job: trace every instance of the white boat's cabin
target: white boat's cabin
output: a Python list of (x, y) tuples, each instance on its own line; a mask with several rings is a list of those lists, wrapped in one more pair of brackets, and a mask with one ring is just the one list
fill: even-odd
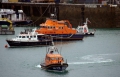
[(25, 34), (18, 34), (20, 35), (16, 36), (17, 37), (11, 40), (18, 41), (34, 41), (32, 40), (36, 41), (35, 40), (37, 41), (38, 40), (37, 35), (33, 35)]
[(77, 28), (77, 32), (80, 33), (88, 33), (89, 31), (87, 25), (86, 24), (82, 26), (78, 26)]
[(87, 23), (88, 21), (91, 22), (87, 19), (89, 18), (86, 18), (86, 22), (82, 25), (77, 27), (77, 32), (80, 33), (88, 33), (89, 32), (87, 24), (89, 23)]

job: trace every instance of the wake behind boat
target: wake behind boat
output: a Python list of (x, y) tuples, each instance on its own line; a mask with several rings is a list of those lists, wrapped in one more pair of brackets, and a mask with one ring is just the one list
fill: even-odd
[(53, 41), (51, 36), (43, 34), (39, 34), (36, 32), (34, 31), (37, 29), (33, 29), (33, 31), (27, 30), (24, 31), (26, 32), (22, 32), (19, 34), (14, 38), (10, 39), (6, 39), (6, 40), (10, 47), (18, 47), (31, 46), (48, 46), (53, 45)]
[(64, 72), (68, 66), (67, 62), (64, 61), (64, 59), (58, 50), (55, 46), (50, 46), (48, 49), (47, 53), (46, 54), (45, 61), (44, 62), (40, 64), (42, 69), (44, 69), (50, 71)]

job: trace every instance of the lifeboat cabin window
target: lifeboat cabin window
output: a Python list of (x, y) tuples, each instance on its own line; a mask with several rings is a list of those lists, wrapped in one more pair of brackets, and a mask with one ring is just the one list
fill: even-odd
[(47, 28), (44, 26), (40, 26), (40, 28)]
[(50, 25), (49, 27), (48, 25), (48, 29), (51, 29)]
[(51, 26), (50, 28), (52, 29), (54, 27)]
[(51, 29), (51, 26), (47, 27), (50, 29)]
[(50, 57), (52, 58), (47, 58), (47, 60), (51, 60), (53, 62), (59, 62), (57, 61), (61, 62), (64, 61), (62, 57)]
[(59, 29), (63, 29), (63, 27), (59, 27)]
[(63, 60), (63, 58), (61, 57), (50, 57), (52, 58), (48, 57), (45, 59), (47, 59), (51, 60), (49, 59), (54, 60)]
[(32, 38), (32, 36), (29, 37)]
[(46, 28), (51, 29), (55, 29), (55, 26), (49, 26)]
[(55, 58), (51, 58), (51, 60), (55, 60)]

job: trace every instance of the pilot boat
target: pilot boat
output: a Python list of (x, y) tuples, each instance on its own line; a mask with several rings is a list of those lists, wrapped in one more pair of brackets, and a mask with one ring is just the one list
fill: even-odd
[(25, 32), (20, 32), (20, 34), (19, 34), (14, 38), (10, 39), (6, 39), (6, 40), (10, 47), (17, 47), (15, 46), (19, 47), (30, 46), (48, 46), (53, 45), (53, 41), (51, 36), (49, 35), (42, 34), (38, 34), (38, 33), (34, 31), (37, 29), (32, 29), (32, 31), (28, 29), (26, 29)]
[(41, 33), (45, 34), (50, 35), (53, 37), (53, 41), (57, 41), (64, 40), (62, 41), (76, 40), (83, 40), (84, 36), (84, 34), (82, 33), (78, 33), (76, 29), (74, 28), (72, 28), (72, 26), (68, 20), (62, 20), (58, 21), (57, 19), (47, 18), (45, 23), (40, 24), (40, 28), (35, 31), (39, 33), (37, 34)]
[(48, 49), (48, 50), (45, 57), (45, 61), (44, 62), (40, 64), (42, 69), (44, 69), (48, 71), (55, 71), (60, 72), (64, 72), (68, 66), (67, 61), (66, 59), (66, 62), (65, 62), (63, 57), (55, 46), (50, 46)]
[(94, 35), (96, 30), (94, 28), (94, 30), (90, 32), (87, 25), (88, 25), (88, 22), (92, 23), (87, 19), (89, 18), (86, 18), (86, 21), (82, 26), (78, 25), (77, 29), (78, 33), (82, 33), (86, 35), (84, 36), (89, 35)]

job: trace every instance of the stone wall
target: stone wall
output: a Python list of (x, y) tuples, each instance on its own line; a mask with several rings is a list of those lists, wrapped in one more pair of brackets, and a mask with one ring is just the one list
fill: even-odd
[[(114, 8), (116, 7), (105, 6), (101, 6), (103, 7), (91, 8), (85, 7), (84, 13), (84, 17), (89, 19), (91, 22), (92, 23), (87, 24), (90, 26), (88, 27), (95, 28), (112, 28), (119, 27), (120, 25), (119, 21), (120, 19), (120, 10), (119, 10), (120, 8), (118, 7)], [(59, 14), (60, 19), (65, 19), (69, 20), (74, 27), (76, 27), (79, 23), (80, 25), (82, 21), (81, 18), (82, 18), (81, 15), (81, 8), (77, 7), (70, 6), (68, 7), (69, 6), (62, 7), (61, 5), (60, 10), (60, 16)]]
[[(114, 8), (116, 7), (104, 6), (101, 7), (93, 8), (85, 7), (84, 10), (84, 22), (87, 17), (91, 23), (88, 23), (89, 28), (113, 28), (120, 27), (120, 8), (118, 7)], [(77, 27), (77, 26), (82, 24), (82, 18), (81, 11), (82, 13), (81, 8), (82, 7), (70, 6), (60, 6), (59, 9), (59, 20), (69, 20), (73, 26), (73, 27)], [(46, 15), (48, 16), (43, 15), (40, 19), (40, 16), (32, 16), (33, 21), (35, 21), (35, 24), (39, 25), (41, 23), (45, 22), (47, 16), (48, 17), (50, 16)]]

